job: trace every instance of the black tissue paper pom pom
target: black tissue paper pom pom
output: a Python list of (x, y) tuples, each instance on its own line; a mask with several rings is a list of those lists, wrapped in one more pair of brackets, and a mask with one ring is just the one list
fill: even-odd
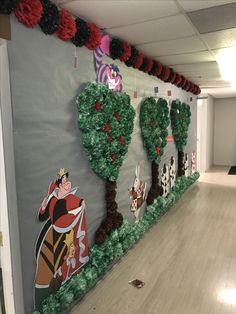
[(139, 69), (140, 71), (144, 71), (146, 69), (148, 60), (146, 59), (148, 58), (144, 57), (143, 62)]
[(129, 59), (124, 63), (129, 67), (133, 66), (136, 60), (138, 54), (138, 50), (133, 46), (131, 46), (131, 55)]
[(116, 38), (113, 38), (110, 42), (110, 56), (113, 60), (118, 59), (120, 58), (124, 51), (123, 44), (123, 43), (120, 39)]
[(60, 14), (58, 9), (56, 5), (49, 0), (41, 0), (41, 3), (43, 7), (43, 14), (39, 22), (41, 29), (46, 35), (50, 35), (56, 32), (58, 29), (60, 22)]
[(81, 47), (85, 45), (88, 40), (90, 36), (90, 31), (88, 26), (86, 22), (79, 18), (76, 18), (76, 28), (77, 30), (75, 35), (71, 40), (74, 45), (78, 47), (78, 46)]
[(154, 75), (155, 76), (158, 66), (158, 64), (155, 60), (153, 63), (153, 65), (151, 71), (149, 73), (150, 75)]
[(19, 0), (0, 0), (0, 13), (5, 14), (11, 14), (11, 12), (15, 10), (19, 2)]

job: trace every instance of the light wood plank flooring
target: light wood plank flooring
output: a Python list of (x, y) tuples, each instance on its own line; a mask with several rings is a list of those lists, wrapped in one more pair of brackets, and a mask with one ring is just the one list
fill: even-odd
[[(194, 184), (176, 204), (160, 220), (97, 285), (70, 313), (76, 314), (126, 314), (140, 313), (161, 314), (215, 314), (236, 313), (236, 176), (227, 176), (228, 168), (218, 167), (201, 177), (200, 182)], [(129, 281), (136, 278), (143, 280), (146, 284), (143, 288), (137, 289), (128, 284)]]

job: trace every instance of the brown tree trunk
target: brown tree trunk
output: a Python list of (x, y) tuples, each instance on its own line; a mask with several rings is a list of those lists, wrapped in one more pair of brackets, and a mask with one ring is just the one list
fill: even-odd
[(115, 199), (116, 197), (116, 189), (117, 187), (116, 182), (109, 181), (105, 181), (105, 188), (106, 192), (105, 196), (106, 204), (106, 217), (103, 221), (101, 225), (97, 230), (95, 236), (95, 243), (99, 245), (101, 245), (106, 239), (108, 234), (113, 230), (118, 228), (122, 225), (123, 221), (123, 217), (121, 213), (118, 212), (118, 206)]
[(162, 195), (162, 188), (159, 184), (159, 177), (158, 179), (159, 173), (159, 164), (155, 164), (157, 163), (154, 161), (152, 161), (152, 182), (147, 198), (147, 205), (149, 205), (153, 204), (155, 198), (156, 198), (161, 195)]
[(185, 174), (184, 167), (184, 152), (180, 151), (178, 151), (178, 176), (180, 177), (184, 175)]

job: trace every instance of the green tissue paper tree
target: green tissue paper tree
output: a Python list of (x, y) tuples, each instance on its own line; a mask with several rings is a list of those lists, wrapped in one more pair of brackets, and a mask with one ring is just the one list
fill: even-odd
[(187, 143), (188, 133), (189, 126), (191, 121), (191, 114), (190, 107), (188, 104), (182, 103), (176, 100), (172, 102), (170, 115), (171, 119), (172, 132), (174, 137), (175, 144), (178, 151), (178, 176), (183, 176), (184, 174), (184, 149)]
[(156, 101), (154, 97), (148, 97), (142, 102), (141, 107), (140, 117), (141, 131), (145, 147), (147, 152), (148, 158), (152, 163), (152, 182), (151, 187), (148, 194), (147, 201), (148, 206), (153, 203), (155, 198), (162, 194), (162, 189), (158, 182), (159, 166), (167, 141), (168, 130), (167, 129), (170, 122), (169, 117), (169, 112), (168, 105), (166, 100), (161, 98)]
[(119, 175), (119, 171), (124, 157), (127, 152), (133, 130), (135, 111), (130, 103), (130, 98), (127, 94), (114, 92), (110, 90), (104, 85), (92, 83), (86, 87), (84, 92), (79, 95), (77, 99), (77, 105), (79, 116), (78, 122), (83, 134), (83, 143), (90, 161), (93, 170), (105, 181), (106, 193), (106, 217), (99, 228), (96, 232), (95, 239), (95, 244), (101, 244), (105, 241), (107, 234), (121, 226), (123, 219), (122, 215), (117, 211), (118, 207), (115, 200), (116, 194), (116, 181)]

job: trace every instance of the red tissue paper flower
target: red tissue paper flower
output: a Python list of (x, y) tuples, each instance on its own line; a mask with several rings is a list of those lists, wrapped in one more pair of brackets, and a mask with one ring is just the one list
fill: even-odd
[(113, 137), (109, 136), (108, 135), (107, 142), (108, 143), (110, 144), (112, 142), (112, 138)]
[(143, 53), (140, 52), (139, 51), (135, 62), (133, 66), (133, 67), (137, 69), (140, 68), (141, 64), (142, 66), (144, 56)]
[(163, 66), (162, 65), (159, 61), (158, 64), (158, 68), (157, 66), (156, 76), (159, 77), (161, 75)]
[(160, 147), (156, 147), (156, 151), (159, 156), (161, 151)]
[(105, 123), (107, 124), (104, 124), (103, 129), (105, 133), (108, 133), (110, 131), (110, 127), (109, 124)]
[(163, 81), (167, 81), (169, 77), (170, 73), (170, 69), (167, 67), (166, 66), (165, 72), (163, 77)]
[(151, 71), (153, 64), (153, 60), (151, 58), (147, 58), (147, 65), (145, 70), (144, 71), (145, 73), (149, 73)]
[(115, 113), (113, 114), (117, 121), (120, 122), (120, 117), (118, 113), (117, 112), (113, 112)]
[(124, 136), (119, 136), (118, 140), (120, 144), (124, 145), (125, 144), (125, 140)]
[(129, 43), (125, 41), (123, 43), (123, 53), (120, 57), (120, 59), (119, 57), (120, 61), (125, 62), (130, 58), (131, 54), (131, 47)]
[(31, 28), (35, 27), (40, 20), (42, 16), (43, 12), (43, 8), (41, 3), (40, 0), (33, 0), (35, 1), (29, 0), (20, 0), (20, 1), (15, 11), (15, 14), (17, 18), (20, 22), (26, 26)]
[(113, 154), (111, 155), (112, 161), (115, 161), (116, 159), (117, 158), (115, 153), (111, 153)]
[(176, 74), (177, 76), (176, 72), (173, 72), (172, 75), (171, 81), (169, 81), (173, 84), (176, 78)]
[(60, 12), (60, 22), (58, 30), (56, 33), (56, 34), (61, 40), (66, 41), (67, 41), (74, 37), (76, 32), (76, 24), (75, 19), (71, 16), (69, 12), (64, 9), (63, 8)]
[(99, 47), (100, 46), (102, 37), (101, 32), (98, 26), (92, 23), (87, 23), (90, 33), (90, 34), (89, 38), (85, 44), (85, 45), (88, 49), (93, 50)]
[(94, 106), (95, 110), (98, 111), (102, 109), (102, 104), (100, 102), (96, 102)]

